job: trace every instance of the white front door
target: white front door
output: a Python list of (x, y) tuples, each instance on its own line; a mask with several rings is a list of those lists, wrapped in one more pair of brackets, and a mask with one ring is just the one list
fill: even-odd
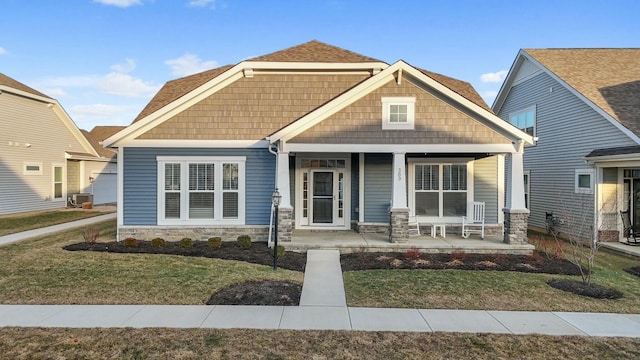
[(338, 229), (350, 229), (350, 187), (349, 170), (347, 166), (348, 161), (336, 159), (315, 159), (311, 162), (305, 161), (297, 162), (303, 166), (298, 166), (296, 186), (296, 228), (323, 229), (331, 228)]

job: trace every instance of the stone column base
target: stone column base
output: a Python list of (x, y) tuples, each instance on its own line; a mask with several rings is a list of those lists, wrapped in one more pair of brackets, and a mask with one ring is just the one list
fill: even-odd
[(408, 228), (409, 208), (397, 208), (391, 209), (390, 220), (390, 241), (393, 243), (406, 243), (408, 240)]
[(518, 244), (516, 245), (528, 244), (527, 232), (528, 224), (528, 219), (530, 212), (528, 209), (510, 209), (507, 208), (503, 209), (504, 217), (504, 233), (503, 242), (507, 244)]
[(293, 208), (279, 208), (278, 211), (278, 234), (277, 234), (279, 242), (291, 242), (292, 237), (293, 225), (293, 217), (292, 219), (293, 212)]

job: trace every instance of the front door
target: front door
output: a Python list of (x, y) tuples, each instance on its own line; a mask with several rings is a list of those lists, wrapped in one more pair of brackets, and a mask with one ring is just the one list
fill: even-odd
[(334, 171), (312, 171), (312, 206), (311, 210), (312, 216), (312, 224), (317, 225), (334, 223), (335, 194), (334, 187)]

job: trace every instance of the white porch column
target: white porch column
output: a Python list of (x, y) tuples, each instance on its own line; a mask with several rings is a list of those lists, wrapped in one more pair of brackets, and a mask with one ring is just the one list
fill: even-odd
[(392, 209), (408, 209), (407, 200), (407, 187), (405, 165), (405, 152), (398, 152), (393, 154), (393, 188)]
[(524, 193), (524, 182), (523, 159), (523, 142), (519, 141), (516, 145), (516, 152), (510, 154), (510, 177), (509, 181), (510, 185), (509, 189), (510, 189), (507, 200), (507, 208), (512, 209), (526, 209)]
[(277, 159), (277, 181), (276, 185), (280, 194), (282, 197), (280, 203), (280, 208), (292, 208), (291, 202), (290, 191), (289, 163), (289, 152), (278, 152)]

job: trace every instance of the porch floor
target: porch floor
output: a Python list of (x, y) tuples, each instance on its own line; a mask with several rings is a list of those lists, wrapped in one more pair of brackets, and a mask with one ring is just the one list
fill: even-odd
[(601, 242), (601, 247), (610, 250), (628, 255), (640, 258), (640, 245), (629, 245), (625, 243), (621, 242)]
[(410, 237), (406, 243), (390, 243), (388, 235), (372, 233), (361, 234), (354, 231), (327, 231), (305, 230), (294, 230), (292, 234), (292, 241), (281, 243), (287, 250), (305, 252), (310, 249), (338, 249), (342, 254), (356, 251), (381, 252), (389, 251), (396, 252), (403, 252), (412, 248), (417, 248), (426, 253), (450, 253), (454, 252), (477, 253), (529, 254), (534, 250), (534, 246), (530, 244), (522, 245), (510, 245), (502, 242), (502, 236), (485, 236), (484, 241), (477, 235), (473, 235), (467, 239), (462, 238), (460, 234), (446, 234), (446, 238), (426, 236), (426, 235)]

